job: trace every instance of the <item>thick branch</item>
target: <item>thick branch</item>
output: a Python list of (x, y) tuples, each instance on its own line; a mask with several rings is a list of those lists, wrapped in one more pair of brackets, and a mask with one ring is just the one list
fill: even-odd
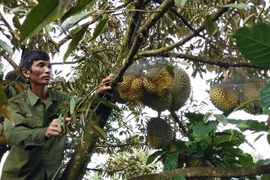
[[(118, 55), (118, 60), (117, 64), (120, 68), (122, 66), (125, 59), (127, 59), (126, 56), (131, 47), (135, 37), (137, 30), (138, 29), (141, 22), (141, 16), (139, 11), (136, 11), (132, 12), (132, 15), (128, 24), (128, 29), (121, 46), (120, 51)], [(126, 69), (132, 64), (132, 60), (130, 58), (128, 61), (122, 69), (120, 69), (116, 76), (115, 80), (112, 81), (111, 85), (113, 88), (115, 84), (120, 81)], [(142, 9), (143, 5), (143, 0), (137, 0), (135, 4), (135, 9)]]
[(0, 13), (0, 17), (2, 21), (3, 21), (5, 25), (8, 29), (11, 33), (13, 31), (11, 27), (7, 21), (4, 17), (2, 13)]
[(18, 65), (16, 64), (12, 58), (4, 53), (3, 54), (2, 56), (8, 61), (8, 63), (14, 68), (12, 69), (17, 70), (18, 69)]
[(214, 167), (194, 167), (182, 169), (178, 169), (173, 171), (163, 172), (159, 174), (150, 174), (132, 178), (129, 180), (153, 180), (151, 179), (160, 180), (167, 180), (172, 179), (179, 175), (181, 175), (185, 177), (220, 177), (218, 178), (227, 177), (233, 177), (250, 176), (262, 174), (270, 174), (270, 165), (266, 166), (262, 166), (255, 168), (251, 166), (245, 167), (234, 167), (230, 168)]
[(176, 122), (177, 122), (180, 129), (180, 131), (181, 131), (186, 135), (187, 134), (187, 130), (186, 129), (180, 120), (177, 115), (174, 111), (170, 111), (170, 112), (172, 116), (175, 121)]
[[(200, 32), (204, 30), (205, 29), (205, 25), (201, 25), (200, 27), (183, 39), (169, 46), (154, 50), (145, 51), (140, 54), (140, 55), (144, 56), (146, 54), (150, 55), (154, 54), (167, 52), (177, 47), (181, 46), (196, 36), (198, 36)], [(215, 21), (223, 14), (229, 9), (227, 8), (221, 8), (213, 17), (213, 21)], [(228, 2), (228, 4), (233, 3), (237, 0), (232, 0)]]
[(98, 107), (96, 111), (96, 116), (92, 116), (91, 118), (86, 125), (82, 143), (78, 143), (75, 149), (73, 156), (67, 166), (60, 180), (66, 180), (83, 179), (81, 178), (85, 172), (87, 165), (89, 162), (91, 157), (91, 153), (94, 150), (98, 137), (95, 133), (94, 126), (98, 126), (103, 129), (105, 124), (107, 121), (109, 116), (110, 116), (112, 109), (104, 104), (100, 104), (96, 107)]

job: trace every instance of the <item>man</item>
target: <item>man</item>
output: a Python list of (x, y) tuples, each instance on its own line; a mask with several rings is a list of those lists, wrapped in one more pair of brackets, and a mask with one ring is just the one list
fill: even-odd
[[(19, 180), (24, 179), (35, 180), (52, 179), (61, 163), (67, 137), (59, 131), (57, 126), (58, 122), (56, 115), (60, 114), (61, 110), (59, 106), (62, 102), (69, 99), (65, 93), (58, 91), (49, 90), (48, 85), (49, 85), (52, 73), (52, 65), (50, 61), (49, 55), (45, 52), (37, 50), (27, 52), (22, 58), (21, 63), (21, 70), (23, 74), (30, 82), (30, 87), (23, 93), (9, 100), (9, 106), (12, 111), (13, 124), (6, 118), (4, 122), (6, 138), (13, 144), (3, 167), (1, 179), (4, 180)], [(111, 87), (106, 85), (110, 79), (110, 76), (102, 80), (102, 84), (97, 93), (102, 94), (111, 89)], [(70, 121), (70, 118), (66, 118), (64, 122), (66, 123)]]

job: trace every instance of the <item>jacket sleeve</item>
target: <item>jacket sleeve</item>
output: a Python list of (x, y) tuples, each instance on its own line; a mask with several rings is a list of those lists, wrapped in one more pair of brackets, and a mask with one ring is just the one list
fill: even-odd
[(33, 127), (37, 125), (35, 125), (33, 120), (29, 117), (27, 118), (22, 114), (18, 111), (12, 107), (12, 111), (11, 116), (13, 121), (14, 119), (14, 124), (8, 119), (4, 119), (4, 130), (7, 140), (13, 144), (23, 149), (27, 149), (32, 147), (35, 146), (41, 146), (45, 141), (45, 132), (46, 128), (42, 127)]

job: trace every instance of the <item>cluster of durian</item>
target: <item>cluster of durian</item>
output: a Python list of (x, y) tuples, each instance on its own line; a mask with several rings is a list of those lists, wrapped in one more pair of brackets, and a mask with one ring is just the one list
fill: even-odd
[(169, 123), (165, 120), (161, 118), (157, 117), (158, 118), (151, 118), (147, 123), (147, 143), (149, 147), (156, 149), (160, 149), (167, 148), (171, 143), (173, 139), (173, 134), (172, 129)]
[[(247, 79), (240, 82), (234, 83), (236, 82), (230, 82), (218, 84), (213, 85), (210, 90), (210, 99), (214, 106), (220, 110), (225, 111), (237, 106), (245, 102), (259, 98), (259, 88), (265, 86), (267, 80), (258, 78), (253, 78), (255, 79)], [(261, 110), (261, 106), (259, 102), (251, 102), (245, 106), (243, 110), (251, 114), (258, 114)]]
[(179, 68), (174, 68), (173, 73), (171, 75), (165, 67), (156, 67), (148, 69), (144, 76), (132, 75), (123, 76), (123, 81), (117, 85), (117, 92), (119, 97), (118, 102), (133, 102), (135, 101), (140, 102), (147, 106), (148, 106), (157, 111), (161, 111), (168, 110), (177, 111), (183, 106), (190, 95), (191, 90), (190, 79), (187, 73), (183, 70)]

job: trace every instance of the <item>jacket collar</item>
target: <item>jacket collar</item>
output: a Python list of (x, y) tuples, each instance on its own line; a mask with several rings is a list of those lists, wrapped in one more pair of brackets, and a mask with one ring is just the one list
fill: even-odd
[[(30, 86), (27, 90), (27, 92), (26, 92), (30, 103), (32, 107), (34, 105), (35, 105), (40, 98), (35, 94), (31, 91)], [(57, 96), (50, 90), (48, 90), (48, 94), (47, 101), (49, 100), (53, 101), (57, 101)]]

